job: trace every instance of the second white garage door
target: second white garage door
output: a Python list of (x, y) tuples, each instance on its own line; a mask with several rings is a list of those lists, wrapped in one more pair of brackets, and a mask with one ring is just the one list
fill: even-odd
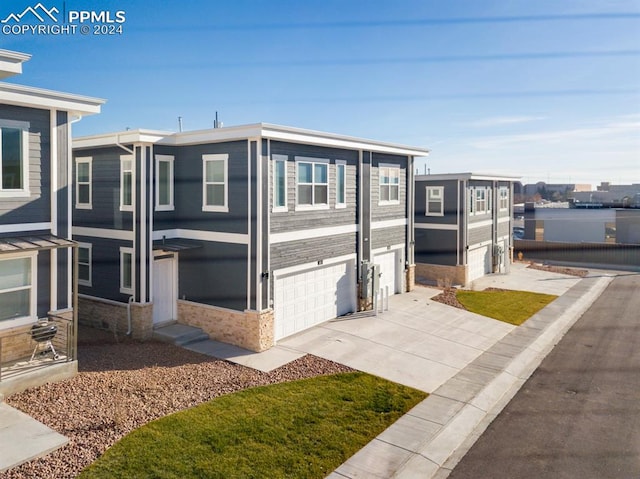
[(470, 282), (483, 276), (486, 274), (491, 273), (491, 264), (490, 245), (468, 251), (468, 281)]
[(381, 275), (379, 283), (380, 287), (384, 290), (388, 289), (388, 294), (391, 295), (401, 292), (398, 286), (399, 280), (399, 259), (398, 261), (399, 252), (395, 251), (391, 251), (379, 254), (375, 254), (373, 262), (376, 264), (380, 265), (380, 269)]
[(333, 265), (319, 267), (301, 272), (280, 276), (275, 271), (274, 298), (274, 304), (275, 340), (278, 340), (333, 318), (356, 310), (355, 269), (353, 260)]

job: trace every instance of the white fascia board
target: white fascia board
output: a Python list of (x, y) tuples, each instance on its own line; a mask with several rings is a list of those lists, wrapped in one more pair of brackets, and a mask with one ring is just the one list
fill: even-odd
[(30, 59), (31, 55), (18, 52), (0, 49), (0, 79), (4, 79), (16, 75), (22, 74), (22, 63)]
[(101, 107), (107, 100), (96, 98), (25, 86), (4, 82), (0, 82), (0, 103), (36, 108), (57, 109), (80, 115), (88, 115), (100, 113)]
[(495, 181), (505, 181), (516, 182), (521, 180), (521, 177), (517, 177), (505, 175), (493, 174), (483, 174), (468, 172), (461, 173), (432, 174), (428, 175), (415, 175), (415, 181), (433, 181), (456, 180), (472, 180)]
[(119, 132), (87, 136), (79, 137), (73, 139), (73, 149), (102, 147), (107, 146), (114, 146), (118, 144), (137, 144), (141, 143), (148, 144), (156, 144), (166, 137), (174, 134), (171, 132), (148, 130), (144, 130), (139, 129), (135, 130), (130, 130)]
[(411, 156), (424, 157), (429, 155), (430, 150), (424, 148), (420, 148), (403, 145), (388, 143), (336, 134), (277, 125), (269, 124), (261, 124), (262, 130), (262, 136), (266, 138), (297, 143), (312, 144), (342, 148), (352, 149)]

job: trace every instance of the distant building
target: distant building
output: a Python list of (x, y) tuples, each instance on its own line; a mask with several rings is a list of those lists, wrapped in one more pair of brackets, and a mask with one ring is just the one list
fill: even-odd
[(608, 182), (602, 182), (595, 191), (578, 192), (573, 195), (574, 199), (574, 205), (578, 207), (592, 205), (600, 207), (609, 208), (613, 207), (618, 208), (640, 208), (640, 183), (636, 183), (628, 185), (612, 185)]
[(531, 199), (538, 195), (542, 199), (558, 201), (566, 200), (568, 197), (572, 197), (575, 192), (591, 191), (591, 184), (549, 184), (541, 181), (534, 184), (527, 184), (523, 186), (523, 196), (527, 199)]

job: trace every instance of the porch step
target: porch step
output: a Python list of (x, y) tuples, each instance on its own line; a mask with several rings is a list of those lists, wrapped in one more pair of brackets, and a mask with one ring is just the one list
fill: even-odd
[(175, 345), (182, 346), (193, 343), (210, 339), (209, 337), (202, 329), (186, 325), (176, 323), (154, 329), (153, 338), (157, 340), (170, 343)]

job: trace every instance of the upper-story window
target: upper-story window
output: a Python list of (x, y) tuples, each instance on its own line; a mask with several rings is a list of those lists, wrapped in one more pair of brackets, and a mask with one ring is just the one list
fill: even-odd
[(273, 155), (273, 212), (279, 212), (287, 211), (287, 155)]
[(37, 256), (34, 252), (27, 255), (8, 255), (0, 260), (0, 329), (16, 326), (22, 323), (26, 324), (36, 318), (36, 287), (37, 283), (35, 261)]
[(328, 160), (300, 157), (296, 158), (297, 176), (297, 198), (296, 205), (297, 209), (321, 208), (328, 208)]
[(434, 186), (432, 187), (426, 187), (426, 201), (425, 216), (444, 216), (444, 187), (440, 186)]
[(28, 133), (20, 128), (8, 127), (0, 127), (0, 168), (1, 174), (0, 195), (5, 196), (16, 196), (16, 193), (23, 193), (28, 195)]
[(336, 163), (336, 208), (346, 208), (346, 161), (337, 160)]
[(379, 195), (379, 204), (399, 204), (399, 187), (400, 167), (397, 165), (379, 165), (379, 186), (380, 190)]
[(125, 247), (120, 247), (120, 292), (124, 294), (133, 294), (135, 273), (134, 262), (134, 252), (133, 248)]
[(505, 211), (509, 209), (509, 188), (507, 187), (500, 187), (499, 192), (499, 208), (501, 211)]
[(209, 211), (228, 212), (228, 154), (208, 154), (203, 156), (203, 211)]
[(92, 157), (78, 157), (76, 160), (76, 208), (83, 209), (92, 209)]
[(471, 190), (472, 198), (472, 208), (471, 213), (478, 215), (483, 214), (490, 213), (492, 209), (491, 204), (492, 201), (491, 188), (487, 187), (480, 187), (476, 186)]
[(134, 185), (133, 176), (133, 163), (134, 165), (133, 155), (124, 155), (120, 157), (120, 211), (133, 211), (133, 189)]
[(156, 211), (169, 211), (174, 210), (174, 157), (169, 155), (156, 155), (156, 159), (155, 204)]

